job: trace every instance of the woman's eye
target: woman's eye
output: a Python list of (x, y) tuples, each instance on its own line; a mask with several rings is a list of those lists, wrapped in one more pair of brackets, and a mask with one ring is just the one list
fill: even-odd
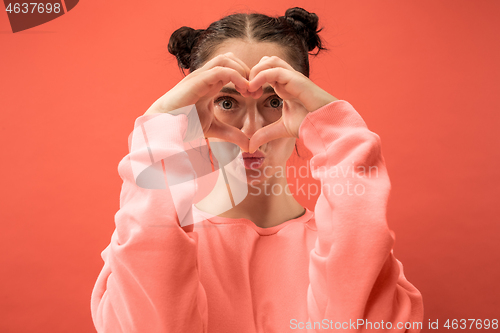
[(224, 96), (225, 97), (221, 97), (214, 102), (214, 103), (219, 105), (221, 109), (226, 110), (230, 110), (234, 107), (236, 103), (232, 98)]
[(274, 108), (278, 108), (282, 106), (283, 104), (283, 100), (280, 98), (276, 96), (276, 97), (271, 98), (269, 102), (271, 107)]
[[(227, 111), (231, 111), (237, 108), (238, 106), (238, 102), (232, 98), (228, 96), (222, 96), (220, 97), (214, 101), (214, 104), (218, 105), (222, 110)], [(273, 108), (274, 109), (278, 109), (282, 107), (283, 105), (283, 100), (276, 95), (273, 95), (275, 96), (270, 98), (266, 101), (269, 103), (269, 107)]]

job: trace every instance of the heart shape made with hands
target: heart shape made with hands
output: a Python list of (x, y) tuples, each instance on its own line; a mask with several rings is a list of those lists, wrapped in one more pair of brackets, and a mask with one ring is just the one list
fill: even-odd
[(310, 80), (301, 73), (297, 72), (287, 63), (283, 60), (277, 57), (263, 57), (260, 62), (253, 67), (247, 74), (245, 78), (248, 83), (246, 90), (235, 85), (236, 89), (241, 93), (243, 97), (250, 97), (257, 99), (261, 97), (263, 93), (263, 87), (267, 82), (273, 88), (275, 92), (283, 101), (283, 111), (280, 119), (258, 130), (253, 134), (248, 143), (248, 151), (252, 153), (262, 145), (268, 142), (279, 138), (294, 137), (298, 138), (298, 130), (302, 121), (308, 113), (306, 107), (298, 97), (306, 91), (316, 87)]
[[(275, 122), (257, 130), (248, 141), (248, 151), (252, 153), (262, 145), (275, 139), (293, 137), (298, 138), (300, 125), (309, 112), (312, 112), (338, 99), (316, 85), (310, 79), (300, 72), (295, 70), (289, 63), (276, 56), (263, 56), (259, 62), (250, 69), (246, 65), (242, 66), (245, 76), (238, 71), (239, 79), (244, 78), (246, 82), (246, 87), (239, 86), (234, 82), (236, 90), (245, 97), (261, 98), (263, 91), (263, 86), (267, 83), (273, 88), (275, 93), (283, 100), (283, 106), (281, 118)], [(215, 117), (217, 128), (227, 130), (225, 137), (235, 136), (231, 140), (245, 150), (248, 137), (238, 129), (227, 124), (223, 124)]]

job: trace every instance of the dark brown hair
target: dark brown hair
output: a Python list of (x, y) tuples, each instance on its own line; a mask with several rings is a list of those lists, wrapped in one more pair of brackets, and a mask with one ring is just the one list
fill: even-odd
[(197, 69), (212, 56), (221, 43), (229, 39), (240, 39), (261, 42), (272, 42), (282, 46), (291, 66), (309, 78), (309, 61), (308, 56), (310, 52), (317, 48), (317, 52), (311, 55), (316, 55), (322, 50), (326, 50), (318, 34), (322, 29), (317, 30), (318, 26), (318, 16), (298, 7), (287, 9), (284, 16), (272, 17), (257, 13), (237, 13), (226, 16), (219, 20), (214, 22), (206, 29), (195, 29), (184, 26), (178, 29), (171, 35), (167, 50), (177, 58), (179, 68), (184, 73), (183, 69), (189, 69), (190, 73)]

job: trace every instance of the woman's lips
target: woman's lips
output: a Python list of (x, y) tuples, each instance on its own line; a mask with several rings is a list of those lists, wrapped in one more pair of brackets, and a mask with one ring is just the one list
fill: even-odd
[(253, 153), (242, 152), (242, 156), (243, 162), (246, 169), (255, 169), (259, 168), (262, 164), (265, 158), (264, 154), (258, 150)]
[(243, 158), (243, 160), (245, 168), (250, 169), (255, 169), (259, 168), (262, 164), (264, 160), (264, 157), (260, 158)]

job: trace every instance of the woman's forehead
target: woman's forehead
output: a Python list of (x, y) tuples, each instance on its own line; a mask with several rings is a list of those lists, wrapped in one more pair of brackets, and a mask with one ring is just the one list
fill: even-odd
[(244, 62), (250, 69), (256, 65), (264, 56), (277, 56), (283, 60), (288, 61), (282, 46), (278, 45), (277, 43), (267, 42), (252, 42), (239, 39), (229, 39), (222, 43), (216, 50), (212, 57), (229, 52), (231, 52), (238, 58)]

